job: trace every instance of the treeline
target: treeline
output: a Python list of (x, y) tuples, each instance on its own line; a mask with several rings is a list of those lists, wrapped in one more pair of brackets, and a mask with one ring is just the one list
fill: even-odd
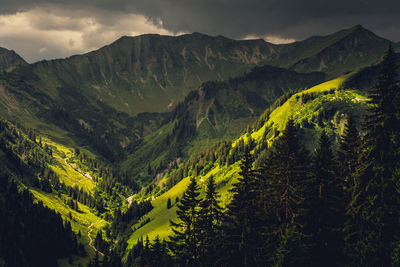
[(44, 168), (45, 164), (51, 162), (52, 156), (52, 149), (43, 145), (41, 139), (37, 140), (35, 131), (31, 129), (25, 130), (21, 126), (17, 127), (5, 120), (0, 120), (0, 148), (6, 155), (9, 160), (14, 163), (14, 168), (18, 173), (23, 174), (31, 173), (32, 168), (36, 170)]
[(108, 164), (103, 161), (96, 158), (89, 157), (86, 153), (81, 152), (79, 149), (75, 149), (75, 153), (79, 159), (78, 164), (82, 171), (89, 171), (93, 174), (92, 178), (97, 184), (99, 188), (109, 196), (120, 194), (127, 195), (133, 192), (137, 192), (140, 188), (136, 181), (130, 177), (127, 173), (122, 173), (119, 169), (116, 164)]
[[(166, 184), (167, 189), (171, 188), (181, 180), (186, 177), (193, 175), (197, 176), (205, 174), (216, 162), (221, 166), (230, 165), (238, 161), (243, 153), (244, 149), (244, 144), (243, 140), (240, 140), (237, 145), (232, 150), (232, 142), (228, 141), (221, 141), (207, 149), (206, 151), (193, 155), (180, 166), (176, 166), (169, 171), (169, 175)], [(289, 91), (276, 100), (273, 105), (272, 105), (261, 115), (259, 120), (246, 130), (246, 133), (250, 134), (254, 130), (259, 130), (269, 118), (269, 114), (275, 109), (287, 101), (295, 92), (293, 91)], [(182, 103), (175, 108), (173, 116), (176, 116), (185, 110)], [(251, 146), (255, 145), (252, 140), (250, 140)], [(264, 133), (269, 135), (269, 129)], [(279, 134), (278, 132), (271, 134)], [(214, 85), (214, 82), (210, 83)]]
[[(95, 198), (81, 188), (68, 186), (61, 182), (59, 177), (49, 166), (53, 161), (52, 155), (53, 151), (47, 144), (43, 144), (40, 138), (38, 139), (35, 132), (30, 129), (26, 130), (17, 127), (6, 121), (0, 120), (0, 147), (6, 154), (8, 161), (14, 164), (15, 171), (23, 176), (27, 176), (27, 181), (31, 186), (39, 188), (45, 192), (51, 193), (53, 191), (66, 194), (72, 199), (66, 199), (66, 204), (75, 209), (78, 206), (72, 200), (80, 202), (92, 208), (102, 209), (101, 201), (99, 197)], [(27, 131), (27, 136), (23, 131)]]
[(190, 176), (195, 176), (204, 175), (213, 168), (215, 164), (219, 164), (221, 166), (227, 166), (231, 165), (240, 160), (241, 157), (246, 147), (244, 146), (249, 146), (252, 150), (256, 145), (255, 141), (250, 137), (249, 137), (246, 145), (243, 139), (240, 139), (232, 149), (232, 142), (228, 141), (222, 141), (212, 146), (204, 151), (192, 156), (180, 166), (175, 166), (175, 169), (170, 170), (169, 175), (167, 179), (166, 184), (167, 189), (171, 188), (184, 178)]
[(69, 131), (72, 131), (77, 137), (82, 138), (96, 151), (104, 157), (112, 162), (119, 160), (122, 155), (120, 146), (113, 144), (115, 143), (114, 136), (106, 133), (104, 133), (105, 129), (93, 129), (82, 123), (63, 107), (57, 105), (53, 105), (49, 111), (42, 115), (58, 126)]
[(229, 154), (232, 146), (232, 142), (228, 141), (222, 141), (210, 147), (210, 148), (205, 151), (192, 156), (189, 159), (179, 166), (175, 166), (176, 168), (170, 170), (166, 183), (167, 190), (171, 188), (180, 181), (184, 178), (193, 175), (197, 176), (205, 173), (213, 166), (215, 162), (218, 162), (221, 166), (229, 162), (228, 158), (235, 157)]
[(241, 162), (238, 182), (232, 186), (233, 197), (225, 212), (221, 212), (213, 178), (208, 181), (204, 198), (200, 198), (200, 190), (196, 178), (192, 178), (178, 206), (177, 215), (179, 221), (171, 222), (173, 234), (160, 251), (152, 248), (161, 241), (138, 243), (136, 250), (130, 253), (130, 262), (135, 262), (137, 266), (149, 266), (156, 252), (164, 251), (158, 265), (175, 266), (398, 266), (400, 262), (400, 194), (398, 190), (400, 163), (400, 88), (397, 78), (394, 53), (391, 47), (385, 55), (375, 87), (370, 91), (369, 114), (363, 124), (361, 137), (350, 115), (340, 140), (338, 152), (333, 151), (330, 137), (324, 131), (320, 136), (318, 146), (311, 155), (299, 138), (299, 128), (295, 126), (293, 120), (289, 120), (281, 136), (268, 151), (266, 158), (259, 168), (254, 168), (254, 156), (246, 146)]
[(17, 126), (5, 120), (0, 120), (0, 149), (5, 152), (9, 164), (8, 168), (24, 177), (25, 183), (49, 193), (53, 192), (66, 194), (71, 198), (65, 200), (66, 204), (72, 208), (76, 209), (77, 205), (76, 201), (96, 209), (100, 212), (104, 212), (104, 208), (105, 204), (102, 196), (99, 191), (106, 193), (106, 198), (117, 200), (132, 193), (139, 190), (138, 184), (126, 174), (122, 174), (117, 168), (98, 159), (92, 158), (81, 152), (75, 148), (75, 157), (77, 161), (69, 162), (76, 164), (84, 173), (89, 171), (93, 174), (92, 178), (97, 184), (98, 189), (93, 196), (86, 192), (81, 188), (68, 186), (64, 184), (50, 166), (59, 164), (53, 157), (53, 153), (59, 153), (50, 146), (43, 144), (41, 137), (38, 137), (35, 131), (31, 129), (25, 129), (19, 125)]
[(123, 234), (129, 228), (129, 235), (132, 231), (132, 225), (136, 224), (139, 219), (153, 209), (153, 207), (150, 200), (140, 201), (142, 202), (133, 201), (125, 212), (121, 212), (120, 208), (115, 209), (113, 219), (111, 224), (111, 228), (112, 238), (116, 238), (118, 234)]
[(74, 254), (83, 256), (86, 255), (85, 249), (81, 243), (78, 244), (76, 236), (72, 231), (70, 222), (64, 222), (59, 214), (44, 206), (42, 202), (33, 203), (33, 199), (28, 190), (23, 189), (20, 193), (16, 184), (10, 181), (7, 176), (1, 174), (0, 181), (0, 257), (6, 266), (57, 266), (56, 258), (66, 257)]

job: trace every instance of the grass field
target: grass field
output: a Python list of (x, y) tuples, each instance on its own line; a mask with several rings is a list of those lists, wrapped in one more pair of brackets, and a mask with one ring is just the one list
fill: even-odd
[(92, 192), (95, 186), (95, 182), (91, 178), (91, 173), (80, 170), (76, 163), (78, 162), (75, 154), (73, 149), (52, 141), (46, 138), (42, 140), (43, 143), (49, 145), (53, 150), (53, 158), (56, 158), (57, 163), (50, 166), (55, 173), (59, 176), (61, 181), (62, 181), (68, 186), (73, 186), (77, 185), (79, 188), (83, 188), (87, 192)]

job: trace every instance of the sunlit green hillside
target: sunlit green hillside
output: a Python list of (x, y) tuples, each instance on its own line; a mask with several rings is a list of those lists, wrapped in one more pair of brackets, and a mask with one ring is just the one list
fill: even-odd
[[(349, 76), (349, 74), (316, 86), (293, 95), (282, 105), (274, 110), (270, 115), (268, 120), (259, 130), (248, 133), (242, 136), (233, 143), (232, 150), (243, 140), (247, 143), (250, 138), (255, 142), (255, 149), (264, 142), (271, 144), (285, 125), (286, 121), (291, 117), (298, 123), (304, 132), (305, 140), (310, 149), (314, 146), (314, 137), (320, 130), (325, 129), (333, 138), (339, 134), (345, 120), (350, 113), (360, 119), (364, 111), (366, 104), (366, 99), (363, 93), (352, 90), (347, 90), (340, 87)], [(129, 241), (130, 245), (134, 244), (138, 239), (147, 235), (153, 240), (157, 234), (162, 238), (166, 238), (171, 232), (169, 225), (169, 220), (176, 219), (176, 205), (168, 210), (166, 206), (169, 197), (174, 204), (176, 197), (181, 197), (189, 181), (189, 177), (186, 177), (162, 195), (154, 198), (152, 202), (155, 207), (151, 212), (142, 218), (142, 222), (150, 217), (150, 222), (134, 231)], [(217, 161), (210, 162), (208, 166), (209, 171), (198, 176), (197, 177), (201, 185), (212, 175), (216, 178), (216, 180), (223, 204), (229, 203), (230, 197), (229, 190), (237, 177), (239, 169), (239, 162), (227, 165), (220, 165)], [(302, 100), (306, 94), (314, 94), (313, 98), (304, 103)], [(161, 186), (169, 179), (168, 174), (158, 184)], [(138, 228), (141, 222), (133, 227)]]

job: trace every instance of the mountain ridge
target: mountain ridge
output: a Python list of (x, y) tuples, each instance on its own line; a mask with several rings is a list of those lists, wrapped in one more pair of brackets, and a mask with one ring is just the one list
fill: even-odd
[(23, 65), (27, 65), (28, 63), (20, 56), (13, 50), (9, 50), (5, 48), (0, 47), (0, 71), (3, 71), (10, 70), (16, 67)]

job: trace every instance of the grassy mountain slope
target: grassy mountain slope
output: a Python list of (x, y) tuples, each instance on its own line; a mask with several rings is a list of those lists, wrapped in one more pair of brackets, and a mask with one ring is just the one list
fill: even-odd
[[(43, 61), (16, 69), (11, 73), (2, 73), (0, 79), (0, 113), (1, 117), (21, 122), (26, 126), (41, 129), (47, 134), (52, 135), (55, 131), (66, 137), (71, 137), (78, 145), (90, 144), (92, 135), (96, 134), (96, 144), (91, 144), (92, 148), (102, 143), (105, 147), (95, 148), (98, 152), (112, 160), (119, 154), (121, 149), (131, 143), (135, 144), (140, 139), (157, 129), (168, 114), (148, 113), (150, 111), (166, 111), (170, 109), (190, 91), (196, 89), (203, 81), (226, 79), (246, 72), (255, 66), (263, 64), (274, 52), (275, 46), (260, 40), (250, 41), (237, 41), (222, 37), (212, 37), (196, 33), (177, 37), (154, 35), (146, 35), (135, 37), (123, 37), (110, 45), (87, 54), (58, 60)], [(140, 111), (146, 113), (137, 115)]]
[(183, 35), (177, 37), (154, 35), (143, 35), (135, 37), (123, 37), (113, 43), (98, 50), (86, 54), (63, 59), (39, 62), (31, 65), (32, 71), (39, 79), (31, 80), (32, 84), (45, 90), (52, 99), (56, 100), (71, 92), (82, 96), (89, 101), (99, 101), (117, 110), (132, 115), (142, 112), (163, 112), (169, 110), (189, 92), (196, 89), (204, 82), (212, 80), (223, 80), (243, 74), (253, 67), (267, 64), (287, 68), (302, 72), (324, 71), (332, 76), (337, 76), (359, 67), (369, 65), (379, 59), (390, 42), (357, 25), (350, 29), (343, 30), (327, 36), (312, 37), (303, 41), (285, 45), (274, 45), (261, 40), (238, 41), (219, 36), (213, 37), (197, 33)]
[[(133, 147), (140, 143), (143, 137), (156, 131), (167, 119), (169, 115), (163, 111), (173, 111), (174, 107), (191, 91), (199, 89), (204, 82), (212, 80), (221, 81), (233, 77), (241, 76), (255, 66), (269, 64), (284, 67), (303, 72), (311, 72), (321, 70), (330, 76), (342, 73), (376, 61), (389, 42), (360, 27), (356, 26), (327, 36), (310, 38), (303, 41), (285, 45), (273, 45), (261, 40), (238, 41), (219, 36), (213, 37), (196, 33), (176, 37), (155, 35), (145, 35), (134, 37), (123, 37), (111, 44), (93, 52), (64, 59), (38, 62), (34, 64), (20, 67), (9, 73), (2, 73), (0, 79), (0, 117), (18, 121), (29, 127), (40, 129), (51, 136), (70, 140), (80, 145), (88, 145), (113, 162), (129, 144)], [(217, 117), (216, 108), (210, 108), (206, 105), (195, 122), (203, 120), (198, 131), (205, 139), (223, 136), (223, 132), (232, 133), (231, 138), (250, 121), (228, 117)], [(254, 98), (262, 104), (259, 93), (250, 92), (245, 98)], [(240, 104), (243, 92), (228, 92), (234, 99), (238, 99)], [(251, 112), (244, 103), (241, 113), (247, 113), (246, 118)], [(274, 98), (266, 99), (271, 95), (263, 95), (265, 102), (273, 102)], [(250, 117), (258, 117), (257, 111), (252, 108), (254, 113)], [(197, 144), (192, 151), (196, 151)]]
[[(266, 147), (278, 136), (288, 118), (293, 117), (296, 123), (301, 126), (303, 136), (309, 149), (315, 147), (314, 137), (324, 128), (334, 140), (340, 132), (347, 115), (352, 114), (359, 120), (363, 116), (366, 105), (366, 99), (361, 92), (353, 90), (346, 90), (341, 87), (343, 83), (350, 75), (347, 75), (311, 88), (293, 95), (282, 105), (270, 113), (269, 117), (263, 126), (243, 135), (232, 144), (229, 155), (235, 154), (235, 148), (241, 143), (247, 143), (251, 138), (254, 143), (253, 147), (259, 157), (256, 160), (256, 164), (259, 164)], [(134, 226), (137, 230), (132, 235), (129, 241), (130, 246), (139, 238), (148, 234), (151, 240), (158, 234), (163, 238), (167, 237), (171, 232), (169, 228), (169, 219), (175, 219), (176, 205), (167, 211), (166, 207), (167, 199), (171, 198), (173, 204), (176, 197), (180, 197), (185, 189), (191, 175), (194, 175), (192, 167), (189, 167), (188, 175), (190, 176), (183, 179), (165, 193), (153, 199), (152, 203), (155, 208), (141, 220), (150, 218), (150, 222), (139, 228), (140, 223)], [(204, 171), (199, 171), (197, 176), (201, 185), (212, 175), (216, 178), (217, 187), (222, 197), (221, 199), (224, 205), (230, 201), (228, 189), (229, 190), (237, 177), (239, 169), (239, 160), (229, 164), (220, 164), (217, 154), (216, 158), (213, 162), (202, 163), (204, 167)], [(172, 175), (186, 164), (182, 164), (177, 170), (172, 170), (162, 179), (157, 184), (162, 187)], [(200, 160), (194, 164), (201, 165)], [(310, 98), (304, 97), (307, 93)]]
[(9, 71), (18, 66), (22, 65), (26, 65), (27, 63), (26, 61), (12, 50), (10, 50), (3, 48), (0, 47), (0, 71)]
[(275, 46), (260, 40), (244, 41), (236, 41), (221, 36), (215, 37), (194, 33), (177, 37), (154, 35), (143, 35), (135, 37), (123, 37), (111, 44), (100, 49), (83, 55), (75, 56), (65, 59), (38, 62), (31, 66), (33, 73), (39, 77), (39, 81), (31, 81), (35, 85), (44, 89), (56, 100), (64, 91), (76, 91), (87, 99), (104, 103), (119, 111), (132, 115), (142, 112), (163, 112), (168, 110), (178, 101), (183, 99), (188, 92), (195, 89), (203, 82), (210, 80), (222, 80), (239, 75), (250, 70), (253, 66), (265, 64), (275, 52)]
[[(172, 112), (172, 117), (167, 124), (151, 135), (145, 137), (142, 143), (134, 148), (122, 165), (123, 170), (135, 175), (148, 179), (160, 174), (159, 165), (164, 162), (164, 167), (170, 162), (189, 158), (193, 154), (200, 152), (206, 148), (222, 140), (230, 140), (238, 137), (245, 127), (252, 124), (263, 112), (265, 108), (273, 104), (276, 99), (290, 91), (297, 91), (324, 81), (325, 75), (321, 73), (300, 74), (295, 72), (280, 68), (265, 66), (255, 68), (247, 74), (241, 77), (222, 82), (208, 82), (201, 85), (199, 89), (191, 92)], [(148, 173), (149, 166), (154, 170), (159, 170)], [(144, 163), (143, 158), (149, 159)]]
[[(71, 188), (76, 187), (91, 195), (96, 185), (92, 178), (97, 175), (87, 168), (86, 164), (79, 159), (74, 149), (65, 146), (46, 138), (37, 137), (35, 143), (27, 136), (23, 130), (6, 121), (1, 121), (2, 125), (6, 125), (0, 132), (0, 161), (2, 166), (0, 174), (5, 174), (19, 183), (21, 187), (28, 188), (34, 197), (35, 201), (42, 201), (44, 205), (59, 213), (63, 219), (71, 222), (72, 230), (76, 233), (80, 232), (82, 236), (78, 237), (78, 241), (84, 245), (87, 253), (87, 257), (72, 256), (72, 266), (76, 266), (78, 263), (87, 264), (90, 258), (94, 257), (95, 251), (89, 245), (90, 240), (89, 235), (93, 240), (96, 234), (106, 223), (97, 212), (81, 202), (77, 202), (78, 208), (73, 208), (65, 202), (71, 197), (67, 194), (59, 191), (53, 185), (51, 190), (47, 187), (43, 186), (45, 180), (55, 179), (51, 172), (58, 177), (59, 181), (66, 186)], [(60, 266), (71, 266), (68, 259), (59, 259)], [(90, 152), (82, 149), (82, 153), (86, 153), (90, 155)], [(38, 167), (43, 164), (47, 168)], [(42, 168), (42, 171), (37, 171)]]

